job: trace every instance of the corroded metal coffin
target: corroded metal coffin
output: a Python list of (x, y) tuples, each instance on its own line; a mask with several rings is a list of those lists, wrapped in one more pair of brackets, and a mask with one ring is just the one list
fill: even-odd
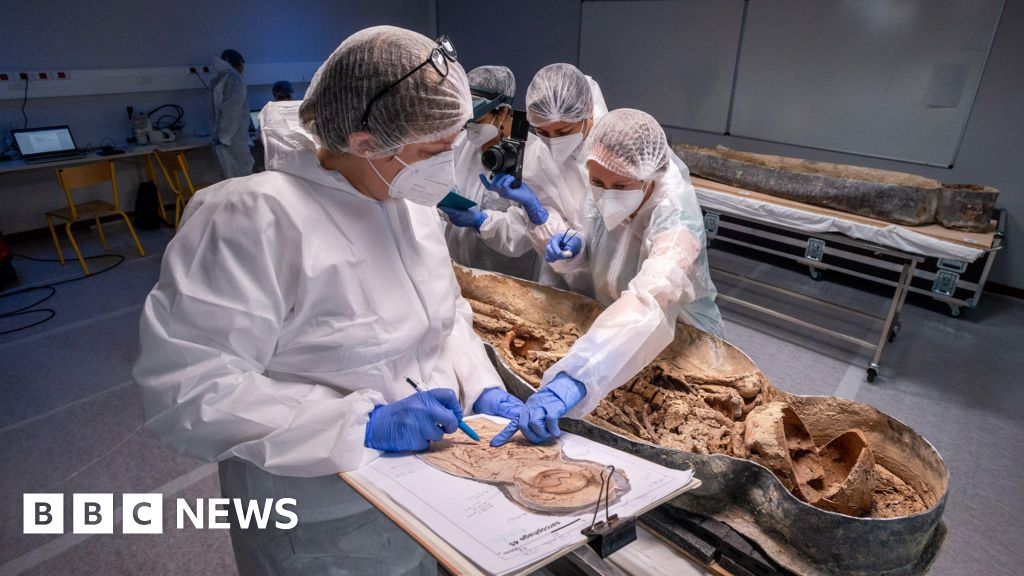
[[(793, 496), (769, 469), (749, 460), (718, 454), (700, 454), (664, 448), (621, 435), (586, 421), (562, 419), (561, 428), (674, 469), (693, 469), (703, 483), (701, 487), (672, 501), (670, 505), (719, 520), (759, 544), (772, 559), (797, 574), (854, 576), (871, 574), (912, 575), (925, 573), (946, 534), (941, 521), (948, 490), (948, 469), (933, 446), (905, 424), (869, 406), (835, 397), (799, 396), (779, 391), (780, 397), (796, 411), (815, 440), (822, 445), (851, 429), (859, 430), (872, 449), (874, 458), (914, 488), (924, 498), (928, 509), (915, 515), (883, 519), (859, 518), (817, 508)], [(495, 287), (500, 285), (500, 303), (519, 316), (547, 322), (552, 315), (586, 329), (603, 308), (587, 297), (500, 275), (456, 267), (463, 294), (476, 301), (494, 302)], [(674, 356), (676, 363), (704, 373), (720, 370), (725, 378), (759, 370), (743, 352), (725, 342), (680, 324), (674, 342), (662, 353)], [(492, 347), (487, 349), (509, 391), (524, 398), (534, 391), (531, 385), (514, 373)]]
[(987, 186), (949, 184), (906, 173), (737, 151), (724, 148), (707, 148), (677, 143), (673, 148), (694, 175), (731, 185), (783, 198), (910, 226), (938, 223), (945, 227), (975, 232), (988, 232), (992, 230), (992, 214), (999, 191)]

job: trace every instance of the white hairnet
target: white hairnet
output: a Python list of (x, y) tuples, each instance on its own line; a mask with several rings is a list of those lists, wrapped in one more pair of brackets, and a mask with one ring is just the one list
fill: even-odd
[(394, 154), (404, 145), (438, 140), (457, 132), (471, 118), (471, 102), (465, 70), (456, 62), (448, 62), (449, 73), (443, 79), (429, 63), (374, 101), (366, 128), (360, 122), (372, 98), (380, 91), (427, 60), (438, 43), (418, 33), (391, 26), (378, 26), (362, 30), (348, 37), (319, 68), (312, 81), (300, 110), (302, 124), (316, 137), (320, 145), (335, 154), (350, 152), (348, 137), (355, 132), (368, 131), (374, 138), (364, 152), (373, 158)]
[(632, 109), (618, 109), (608, 113), (596, 125), (588, 139), (588, 161), (593, 160), (616, 174), (638, 180), (648, 180), (667, 169), (669, 158), (669, 147), (664, 131), (655, 118), (643, 111)]
[(470, 85), (495, 91), (510, 97), (515, 97), (515, 78), (513, 73), (508, 67), (500, 66), (487, 65), (475, 68), (467, 72), (468, 80)]
[(593, 116), (593, 99), (590, 86), (585, 75), (572, 64), (558, 63), (546, 66), (537, 72), (527, 89), (526, 98), (527, 118), (531, 125), (541, 125), (556, 122), (578, 122)]

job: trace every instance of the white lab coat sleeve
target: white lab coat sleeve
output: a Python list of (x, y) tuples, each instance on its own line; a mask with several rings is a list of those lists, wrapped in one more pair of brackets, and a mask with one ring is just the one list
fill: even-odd
[(295, 254), (298, 232), (271, 215), (264, 202), (244, 196), (190, 210), (189, 217), (165, 251), (159, 281), (146, 300), (140, 324), (140, 354), (133, 371), (143, 398), (147, 426), (167, 445), (184, 454), (211, 462), (238, 456), (274, 474), (307, 477), (320, 476), (355, 469), (380, 454), (363, 446), (369, 411), (385, 401), (381, 394), (367, 389), (346, 394), (324, 385), (280, 380), (267, 375), (265, 369), (275, 349), (284, 316), (290, 308), (290, 281), (298, 276), (299, 255)]
[(531, 224), (524, 210), (520, 205), (510, 206), (506, 211), (486, 210), (487, 217), (479, 230), (480, 238), (486, 246), (506, 256), (517, 257), (524, 255), (534, 248), (528, 230)]
[(235, 139), (247, 138), (247, 134), (243, 133), (244, 126), (239, 121), (240, 115), (239, 110), (247, 108), (245, 100), (246, 96), (243, 81), (240, 75), (229, 73), (223, 80), (223, 91), (219, 100), (215, 105), (217, 109), (217, 117), (216, 136), (223, 145), (230, 145)]
[(585, 385), (588, 393), (566, 416), (579, 419), (589, 414), (607, 394), (625, 383), (645, 367), (672, 341), (680, 305), (694, 300), (694, 290), (688, 272), (696, 263), (701, 250), (697, 238), (686, 228), (673, 228), (651, 238), (651, 248), (639, 271), (614, 303), (603, 311), (583, 336), (576, 341), (565, 356), (545, 372), (541, 385), (545, 385), (561, 372), (565, 372)]
[(473, 312), (468, 302), (461, 295), (456, 302), (456, 316), (452, 332), (446, 343), (461, 390), (466, 414), (472, 413), (472, 407), (485, 389), (495, 387), (504, 390), (504, 386), (494, 367), (488, 357), (483, 342), (473, 328)]

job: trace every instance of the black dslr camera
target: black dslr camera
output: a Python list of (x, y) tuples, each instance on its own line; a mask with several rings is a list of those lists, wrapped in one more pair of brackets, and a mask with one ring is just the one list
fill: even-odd
[(489, 148), (482, 153), (481, 161), (484, 168), (491, 172), (492, 179), (496, 174), (511, 174), (515, 178), (511, 188), (518, 188), (522, 181), (523, 160), (525, 155), (525, 148), (529, 130), (529, 125), (525, 111), (513, 110), (513, 116), (511, 129), (509, 137), (501, 139), (498, 144)]

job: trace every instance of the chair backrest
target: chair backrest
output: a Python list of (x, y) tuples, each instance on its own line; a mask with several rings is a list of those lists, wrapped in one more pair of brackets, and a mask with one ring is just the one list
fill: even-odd
[(171, 152), (156, 150), (154, 154), (165, 178), (176, 194), (194, 194), (195, 190), (190, 176), (187, 162), (183, 151)]
[(74, 190), (93, 186), (107, 182), (111, 183), (112, 193), (112, 203), (116, 210), (119, 210), (119, 196), (114, 161), (107, 161), (68, 167), (57, 169), (58, 180), (65, 192), (73, 220), (77, 218), (77, 211), (74, 203), (73, 194)]

